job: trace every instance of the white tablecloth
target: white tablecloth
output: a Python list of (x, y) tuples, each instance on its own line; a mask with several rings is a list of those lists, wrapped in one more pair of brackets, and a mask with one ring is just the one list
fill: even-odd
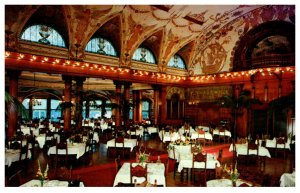
[[(98, 143), (99, 141), (99, 136), (97, 132), (94, 132), (93, 139), (94, 140)], [(87, 138), (87, 136), (83, 136), (82, 138), (83, 142), (87, 141), (88, 136)]]
[(152, 133), (158, 133), (158, 128), (154, 127), (147, 127), (148, 132), (151, 136)]
[(291, 173), (286, 173), (282, 174), (281, 178), (280, 179), (280, 186), (283, 187), (295, 187), (295, 172)]
[[(36, 135), (36, 140), (38, 143), (40, 148), (44, 148), (43, 147), (45, 143), (46, 138), (45, 137), (46, 134), (41, 134), (37, 136)], [(54, 134), (54, 138), (58, 139), (57, 140), (57, 142), (60, 142), (60, 135), (58, 134)], [(50, 137), (49, 136), (47, 139), (47, 141), (49, 137), (49, 139), (50, 141)]]
[[(161, 185), (166, 186), (165, 173), (165, 167), (163, 163), (147, 163), (147, 178), (146, 180), (152, 184), (156, 183), (155, 182), (156, 179), (157, 181), (157, 185)], [(130, 183), (130, 163), (127, 162), (126, 164), (125, 162), (116, 175), (113, 186), (119, 185), (118, 184), (119, 182), (124, 183)], [(141, 183), (145, 181), (145, 179), (143, 178), (133, 178), (132, 182), (134, 182), (134, 179), (137, 179), (137, 183)], [(133, 163), (133, 166), (136, 166), (137, 163)]]
[(191, 133), (196, 131), (190, 126), (189, 130), (186, 131), (183, 126), (178, 130), (178, 131), (180, 135), (182, 135), (187, 132)]
[(210, 127), (208, 126), (204, 126), (198, 125), (200, 126), (196, 126), (195, 129), (195, 130), (200, 129), (205, 130), (203, 131), (209, 132)]
[[(85, 151), (85, 143), (74, 143), (72, 144), (68, 144), (68, 155), (76, 155), (76, 157), (77, 159), (84, 155)], [(56, 146), (52, 146), (54, 147), (50, 147), (48, 151), (48, 155), (52, 154), (56, 154)], [(65, 150), (60, 150), (59, 149), (58, 154), (65, 154)]]
[[(46, 180), (45, 182), (44, 180), (44, 185), (42, 186), (47, 187), (68, 187), (68, 181), (51, 180)], [(19, 187), (40, 187), (41, 185), (39, 180), (34, 180), (36, 179), (29, 181)], [(81, 187), (85, 187), (84, 186), (83, 182), (80, 182), (79, 186)]]
[[(191, 153), (189, 154), (180, 154), (178, 169), (178, 172), (182, 172), (180, 171), (184, 168), (192, 168), (192, 164), (193, 154)], [(220, 165), (219, 161), (216, 159), (216, 155), (211, 154), (207, 154), (206, 168), (209, 169), (215, 169), (215, 164), (217, 163), (218, 168)], [(195, 162), (194, 165), (195, 168), (204, 168), (204, 163), (202, 162)]]
[[(125, 138), (124, 141), (124, 147), (129, 147), (132, 152), (133, 148), (137, 145), (137, 139), (129, 139)], [(115, 147), (115, 143), (115, 139), (110, 139), (112, 140), (107, 141), (107, 148), (110, 147)], [(118, 147), (122, 147), (122, 144), (118, 143), (116, 145)]]
[(207, 132), (204, 134), (199, 134), (196, 132), (192, 132), (191, 135), (191, 139), (195, 139), (199, 138), (202, 139), (200, 138), (204, 139), (204, 138), (209, 140), (213, 140), (213, 138), (211, 134)]
[[(246, 144), (235, 144), (236, 146), (237, 156), (240, 155), (247, 155), (247, 153), (248, 145)], [(271, 158), (271, 156), (268, 149), (264, 147), (260, 146), (258, 146), (259, 156), (265, 156)], [(251, 155), (257, 155), (257, 150), (250, 150), (249, 153)], [(234, 151), (233, 150), (233, 145), (232, 143), (229, 149), (230, 152)]]
[[(12, 149), (9, 149), (5, 150), (5, 166), (6, 164), (9, 168), (13, 162), (19, 161), (20, 153), (20, 149), (16, 150)], [(27, 155), (29, 159), (30, 159), (32, 155), (31, 156), (31, 152), (32, 151), (28, 150), (28, 155)], [(22, 159), (21, 157), (22, 160), (25, 159), (25, 155), (22, 155)]]
[[(269, 148), (276, 148), (276, 138), (272, 139), (274, 140), (266, 140), (266, 147)], [(288, 140), (285, 145), (285, 149), (290, 149), (290, 143)], [(279, 144), (278, 143), (277, 148), (282, 148), (280, 149), (284, 148), (284, 144)], [(259, 140), (260, 143), (259, 143), (261, 146), (262, 140)], [(257, 145), (257, 140), (256, 143)]]
[(143, 129), (139, 129), (141, 128), (137, 129), (135, 130), (137, 131), (132, 131), (128, 130), (127, 133), (127, 134), (131, 135), (130, 134), (134, 135), (134, 133), (137, 137), (138, 136), (142, 137), (143, 135)]
[(180, 139), (180, 136), (178, 132), (174, 132), (170, 133), (171, 132), (166, 132), (163, 130), (159, 132), (159, 136), (160, 140), (164, 142), (164, 143), (168, 141), (172, 141), (173, 142), (178, 139)]
[[(213, 131), (213, 135), (219, 135), (224, 136), (224, 132), (219, 132), (219, 129), (214, 129)], [(225, 136), (231, 137), (231, 132), (227, 130), (225, 130)]]
[[(229, 179), (213, 179), (215, 180), (210, 180), (206, 182), (207, 187), (232, 187), (232, 181)], [(253, 185), (249, 183), (239, 179), (236, 181), (236, 185), (237, 187), (244, 183), (248, 184), (249, 186), (253, 186)]]
[(36, 136), (39, 135), (39, 129), (37, 129), (34, 127), (29, 127), (22, 125), (21, 126), (21, 130), (25, 136), (26, 134), (30, 135), (30, 130), (34, 131), (33, 132), (33, 136), (34, 135)]
[[(175, 148), (175, 158), (177, 161), (178, 163), (181, 153), (182, 155), (189, 154), (191, 153), (191, 145), (176, 145), (171, 143), (168, 145), (172, 148)], [(174, 151), (169, 148), (168, 153), (169, 157), (173, 159), (174, 159), (173, 152)]]

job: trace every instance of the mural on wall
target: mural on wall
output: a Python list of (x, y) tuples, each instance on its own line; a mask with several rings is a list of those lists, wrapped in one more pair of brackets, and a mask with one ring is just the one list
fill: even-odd
[(173, 94), (178, 94), (180, 99), (180, 100), (184, 100), (185, 98), (185, 92), (184, 88), (174, 87), (167, 87), (166, 91), (167, 95), (167, 99), (171, 99), (171, 98)]
[(215, 87), (205, 87), (191, 88), (187, 89), (187, 96), (188, 104), (196, 104), (204, 102), (213, 102), (217, 100), (219, 98), (225, 95), (232, 95), (232, 86), (219, 86)]
[[(202, 36), (200, 36), (198, 40), (197, 51), (193, 59), (189, 69), (189, 74), (192, 75), (223, 72), (226, 71), (230, 71), (232, 67), (232, 60), (234, 52), (234, 48), (238, 43), (240, 36), (246, 33), (254, 27), (258, 25), (267, 21), (278, 20), (283, 20), (291, 22), (291, 15), (294, 15), (295, 6), (264, 6), (253, 10), (249, 12), (244, 11), (243, 13), (236, 11), (235, 15), (241, 15), (220, 28), (219, 29), (216, 22), (215, 26), (217, 30), (214, 34), (213, 30)], [(211, 57), (208, 57), (210, 51), (204, 51), (212, 45), (216, 45), (214, 44), (219, 43), (223, 47), (222, 49), (228, 53), (232, 53), (230, 57), (227, 56), (223, 62), (222, 67), (218, 68), (210, 68), (208, 71), (205, 67), (203, 72), (203, 64), (208, 65)], [(215, 15), (215, 20), (223, 21), (220, 16)]]

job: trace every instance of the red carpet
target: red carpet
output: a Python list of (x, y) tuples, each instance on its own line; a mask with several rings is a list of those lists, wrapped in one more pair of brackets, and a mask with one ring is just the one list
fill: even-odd
[[(85, 186), (90, 187), (112, 187), (113, 185), (114, 179), (116, 174), (115, 163), (107, 163), (105, 164), (98, 165), (96, 166), (86, 167), (78, 169), (74, 169), (72, 173), (75, 176), (77, 176), (84, 182)], [(223, 151), (223, 158), (228, 158), (232, 156), (232, 152), (229, 152), (229, 148), (230, 144), (222, 144), (224, 145), (212, 146), (204, 147), (203, 150), (204, 151), (208, 153), (216, 153), (217, 156), (219, 151), (221, 148)], [(168, 159), (168, 155), (166, 154), (162, 154), (161, 153), (160, 158), (163, 162)], [(174, 163), (170, 162), (169, 161), (169, 166), (168, 171), (171, 172), (174, 170)]]

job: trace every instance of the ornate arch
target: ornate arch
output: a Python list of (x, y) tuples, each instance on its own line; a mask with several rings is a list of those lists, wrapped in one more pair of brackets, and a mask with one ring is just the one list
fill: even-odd
[(256, 44), (265, 38), (275, 35), (280, 35), (286, 37), (290, 43), (291, 47), (291, 49), (295, 54), (295, 25), (291, 23), (283, 21), (271, 21), (259, 25), (251, 30), (242, 37), (239, 39), (241, 40), (236, 43), (235, 50), (233, 60), (233, 71), (247, 70), (247, 69), (251, 68), (251, 63), (250, 63), (246, 61), (251, 61), (251, 55)]

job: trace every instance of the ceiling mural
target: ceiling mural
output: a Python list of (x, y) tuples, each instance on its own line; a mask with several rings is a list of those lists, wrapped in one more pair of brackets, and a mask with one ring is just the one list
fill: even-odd
[[(166, 67), (170, 59), (174, 54), (179, 53), (183, 56), (188, 67), (188, 75), (210, 74), (232, 70), (232, 60), (234, 53), (234, 49), (238, 43), (241, 37), (254, 27), (266, 22), (274, 20), (281, 20), (289, 22), (295, 22), (295, 5), (61, 5), (64, 18), (57, 22), (66, 22), (65, 25), (58, 24), (57, 26), (67, 26), (68, 46), (69, 58), (77, 58), (84, 61), (85, 57), (84, 49), (90, 39), (97, 31), (101, 34), (115, 34), (108, 37), (119, 38), (116, 43), (120, 58), (118, 66), (129, 68), (131, 67), (131, 57), (136, 49), (142, 44), (146, 45), (157, 44), (149, 47), (156, 50), (154, 52), (157, 58), (157, 71), (166, 72)], [(18, 36), (34, 13), (43, 6), (21, 5), (5, 5), (6, 14), (15, 15), (17, 17), (6, 17), (5, 22), (6, 38), (10, 38), (10, 45), (18, 44)], [(46, 10), (51, 11), (51, 4)], [(57, 8), (53, 5), (53, 9)]]
[[(251, 29), (267, 21), (277, 20), (281, 19), (288, 22), (292, 22), (290, 17), (294, 15), (294, 7), (286, 6), (265, 6), (256, 9), (243, 15), (228, 23), (210, 36), (206, 38), (200, 37), (198, 41), (197, 49), (192, 62), (189, 69), (189, 75), (206, 74), (210, 74), (227, 71), (231, 71), (232, 67), (232, 57), (234, 53), (234, 48), (239, 41), (240, 37), (247, 33)], [(214, 47), (215, 53), (210, 52)], [(223, 60), (221, 65), (220, 60)], [(220, 50), (217, 53), (216, 50)], [(211, 56), (217, 56), (217, 58)], [(212, 61), (216, 62), (214, 62), (212, 66)], [(217, 63), (220, 65), (215, 65)]]

